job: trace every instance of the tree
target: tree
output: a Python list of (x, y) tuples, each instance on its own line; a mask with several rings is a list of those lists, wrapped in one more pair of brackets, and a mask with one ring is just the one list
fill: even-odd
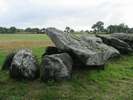
[(25, 32), (37, 33), (41, 33), (41, 30), (38, 28), (27, 28), (26, 27)]
[(38, 28), (32, 28), (32, 32), (35, 33), (40, 33), (40, 29)]
[(70, 33), (74, 33), (75, 32), (74, 29), (70, 29)]
[(110, 33), (114, 33), (115, 31), (115, 26), (113, 25), (109, 25), (107, 28), (107, 32)]
[(75, 32), (73, 28), (72, 30), (71, 28), (67, 26), (64, 31), (64, 32), (71, 33)]
[(84, 31), (87, 33), (90, 33), (90, 31), (88, 30)]
[(99, 33), (104, 31), (104, 22), (100, 21), (97, 22), (97, 23), (92, 26), (92, 29), (95, 31), (93, 32), (98, 32)]
[(13, 26), (14, 27), (10, 27), (9, 29), (9, 33), (15, 33), (17, 29)]
[(129, 29), (127, 24), (126, 26), (124, 23), (122, 23), (118, 25), (109, 25), (107, 28), (107, 32), (110, 33), (122, 33), (120, 32), (128, 33)]
[(4, 27), (0, 27), (0, 33), (7, 33), (8, 31), (8, 29)]
[(71, 31), (70, 27), (67, 26), (64, 31), (65, 32), (70, 33), (70, 29)]
[(119, 24), (119, 32), (122, 32), (127, 33), (129, 28), (127, 27), (129, 26), (124, 24), (124, 23), (120, 23), (122, 24)]
[(128, 33), (133, 33), (133, 28), (129, 28), (128, 31)]
[(33, 30), (31, 28), (27, 28), (26, 27), (25, 32), (31, 32)]
[(43, 27), (40, 31), (42, 32), (40, 33), (46, 33), (46, 29), (44, 28)]

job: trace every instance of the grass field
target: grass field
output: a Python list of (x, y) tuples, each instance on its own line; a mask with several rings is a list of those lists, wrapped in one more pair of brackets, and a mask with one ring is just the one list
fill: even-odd
[[(8, 72), (4, 71), (0, 71), (0, 100), (133, 100), (133, 54), (129, 54), (131, 55), (124, 55), (119, 58), (115, 59), (112, 60), (107, 63), (104, 70), (90, 70), (84, 69), (78, 70), (74, 70), (72, 79), (68, 81), (58, 82), (51, 82), (47, 83), (47, 84), (40, 81), (39, 79), (31, 82), (29, 81), (17, 81), (10, 78)], [(16, 49), (24, 47), (32, 49), (34, 53), (38, 58), (40, 60), (41, 55), (44, 53), (45, 49), (46, 46), (53, 45), (49, 38), (46, 35), (42, 34), (14, 34), (12, 35), (6, 34), (2, 35), (0, 35), (0, 66), (1, 66), (4, 60), (6, 55), (14, 49)]]

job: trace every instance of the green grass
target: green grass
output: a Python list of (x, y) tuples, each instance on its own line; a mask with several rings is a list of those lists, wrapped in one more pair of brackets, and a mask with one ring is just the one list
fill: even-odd
[(48, 40), (49, 38), (44, 34), (0, 34), (0, 40), (35, 40), (33, 39), (38, 40)]
[[(67, 81), (59, 82), (52, 82), (44, 83), (40, 81), (40, 79), (33, 81), (18, 81), (14, 80), (9, 77), (9, 73), (6, 71), (0, 71), (0, 100), (90, 100), (133, 100), (133, 54), (129, 54), (131, 55), (123, 55), (119, 58), (111, 60), (107, 63), (104, 70), (92, 70), (86, 69), (76, 70), (73, 72), (73, 76), (71, 80)], [(39, 47), (35, 46), (37, 47), (31, 48), (33, 52), (37, 57), (40, 61), (41, 56), (44, 52), (45, 51), (45, 47)], [(10, 50), (1, 50), (0, 53), (0, 66), (1, 66), (5, 58), (5, 57)], [(16, 36), (16, 37), (24, 39), (24, 41), (27, 35), (23, 35), (23, 37), (19, 37), (19, 35)], [(36, 39), (40, 37), (39, 36), (32, 38), (31, 38), (29, 34), (29, 39), (38, 40)], [(45, 36), (40, 38), (48, 38), (44, 35)], [(10, 39), (10, 37), (8, 34), (7, 37), (9, 36)], [(6, 36), (5, 34), (4, 39)], [(0, 38), (2, 38), (1, 35)]]

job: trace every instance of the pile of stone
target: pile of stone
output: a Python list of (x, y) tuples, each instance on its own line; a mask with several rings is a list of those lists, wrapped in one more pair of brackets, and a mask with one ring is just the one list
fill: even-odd
[(25, 49), (21, 49), (16, 52), (12, 53), (8, 55), (3, 66), (3, 69), (8, 69), (12, 78), (19, 79), (25, 79), (32, 80), (37, 78), (40, 76), (41, 80), (46, 81), (50, 80), (54, 80), (71, 79), (72, 73), (72, 68), (75, 67), (79, 66), (88, 67), (99, 67), (104, 66), (107, 61), (111, 58), (118, 57), (122, 54), (124, 53), (125, 54), (129, 53), (133, 51), (133, 35), (122, 33), (116, 33), (109, 35), (98, 35), (94, 36), (84, 35), (80, 37), (77, 37), (69, 33), (64, 32), (54, 28), (47, 28), (46, 30), (47, 34), (53, 42), (54, 43), (56, 47), (48, 47), (45, 52), (42, 56), (42, 60), (40, 66), (38, 63), (37, 59), (33, 55), (31, 50)]

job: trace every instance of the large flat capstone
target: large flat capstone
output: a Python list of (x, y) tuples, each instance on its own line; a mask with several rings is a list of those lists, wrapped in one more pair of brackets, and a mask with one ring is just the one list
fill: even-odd
[(71, 34), (69, 33), (64, 32), (54, 28), (47, 28), (46, 31), (48, 35), (54, 43), (58, 49), (60, 49), (67, 52), (72, 53), (77, 56), (77, 60), (78, 58), (84, 65), (89, 66), (100, 66), (104, 65), (106, 61), (110, 58), (117, 56), (119, 56), (119, 51), (114, 48), (107, 45), (103, 43), (101, 39), (96, 37), (82, 36), (81, 38), (77, 38)]

